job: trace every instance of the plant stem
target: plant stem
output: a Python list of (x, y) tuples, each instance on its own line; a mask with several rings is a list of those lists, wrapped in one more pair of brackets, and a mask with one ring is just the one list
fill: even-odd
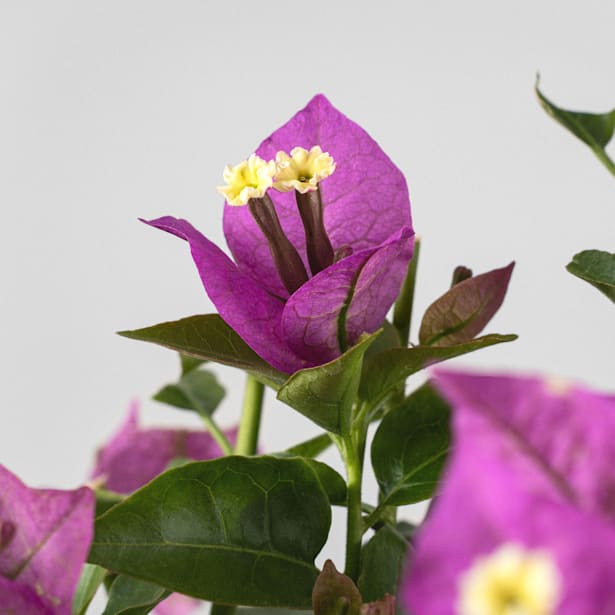
[(406, 347), (408, 344), (414, 297), (416, 278), (420, 249), (420, 239), (415, 236), (413, 256), (409, 263), (407, 274), (394, 307), (393, 320), (393, 324), (398, 332), (401, 342), (401, 346)]
[(213, 419), (210, 414), (205, 411), (195, 397), (188, 395), (189, 400), (196, 409), (200, 417), (213, 437), (216, 441), (225, 455), (231, 455), (233, 452), (233, 448), (223, 431), (221, 429)]
[(346, 467), (347, 479), (347, 528), (345, 574), (356, 582), (359, 575), (363, 529), (361, 493), (362, 487), (362, 479), (363, 461), (361, 451), (365, 448), (350, 435), (343, 440), (343, 454)]
[(242, 414), (240, 421), (239, 432), (235, 449), (235, 453), (241, 455), (252, 455), (256, 453), (257, 448), (264, 393), (264, 385), (248, 374), (246, 384)]

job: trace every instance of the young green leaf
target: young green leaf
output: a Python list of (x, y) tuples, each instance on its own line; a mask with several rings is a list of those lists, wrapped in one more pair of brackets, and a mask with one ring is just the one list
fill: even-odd
[(207, 361), (179, 353), (180, 360), (181, 364), (181, 371), (182, 375), (185, 375), (192, 370), (197, 368), (207, 362)]
[(318, 457), (323, 452), (329, 448), (334, 443), (328, 433), (324, 433), (293, 446), (284, 451), (284, 455), (314, 458)]
[(367, 349), (381, 332), (377, 331), (373, 334), (365, 337), (361, 341), (335, 360), (316, 367), (301, 370), (292, 375), (278, 392), (278, 398), (303, 414), (328, 431), (340, 434), (348, 434), (350, 429), (352, 408), (357, 395), (364, 355)]
[(450, 411), (448, 405), (428, 383), (420, 387), (399, 406), (387, 414), (383, 419), (374, 437), (371, 450), (372, 465), (382, 494), (381, 506), (393, 505), (397, 506), (415, 503), (432, 497), (448, 452), (450, 441), (449, 419)]
[(170, 595), (170, 591), (155, 584), (131, 578), (123, 575), (118, 575), (112, 583), (109, 593), (107, 605), (102, 615), (145, 615), (150, 612), (162, 601)]
[(365, 361), (360, 386), (360, 394), (363, 399), (369, 401), (372, 406), (376, 405), (409, 376), (428, 366), (499, 343), (512, 341), (517, 339), (517, 335), (510, 335), (490, 334), (464, 343), (444, 347), (434, 346), (419, 346), (407, 348), (394, 348), (377, 354)]
[(570, 263), (566, 267), (569, 272), (578, 277), (590, 283), (608, 297), (611, 301), (615, 302), (615, 254), (597, 250), (585, 250), (575, 255)]
[(502, 303), (508, 287), (514, 264), (510, 262), (508, 266), (460, 281), (450, 288), (447, 292), (428, 307), (423, 317), (419, 334), (419, 340), (422, 345), (448, 346), (469, 341), (481, 332), (497, 311)]
[(312, 462), (298, 458), (252, 457), (230, 457), (191, 463), (163, 474), (97, 519), (89, 560), (118, 572), (205, 600), (229, 604), (310, 608), (311, 592), (318, 573), (313, 562), (326, 540), (331, 520), (330, 502)]
[(215, 374), (203, 369), (193, 369), (182, 375), (178, 382), (165, 386), (154, 395), (153, 399), (179, 408), (193, 410), (200, 414), (212, 414), (225, 396), (225, 388), (219, 383)]
[(539, 81), (537, 77), (535, 89), (536, 94), (540, 103), (547, 113), (591, 148), (594, 153), (610, 172), (615, 175), (615, 165), (603, 148), (611, 141), (615, 128), (615, 109), (605, 113), (599, 114), (565, 110), (557, 106), (544, 96), (539, 88)]
[(103, 581), (107, 573), (105, 569), (95, 565), (86, 563), (83, 568), (81, 575), (73, 600), (71, 615), (85, 615), (89, 605)]
[(409, 543), (397, 529), (385, 523), (363, 547), (361, 561), (361, 570), (358, 582), (358, 586), (364, 601), (369, 602), (381, 600), (387, 593), (394, 596), (398, 595), (398, 586), (402, 569), (407, 559), (407, 554), (409, 547)]
[(155, 343), (199, 359), (208, 360), (236, 367), (251, 373), (259, 380), (277, 390), (281, 384), (285, 382), (288, 376), (277, 370), (258, 356), (224, 320), (217, 314), (191, 316), (177, 321), (163, 323), (141, 329), (119, 332), (123, 337)]

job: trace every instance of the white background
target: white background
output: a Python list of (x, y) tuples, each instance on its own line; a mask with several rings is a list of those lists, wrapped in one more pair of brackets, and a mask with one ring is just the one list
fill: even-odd
[[(615, 249), (615, 181), (586, 148), (546, 116), (533, 97), (534, 75), (540, 69), (545, 94), (565, 107), (604, 112), (615, 103), (613, 63), (615, 4), (599, 1), (493, 2), (287, 2), (35, 1), (5, 0), (0, 3), (0, 198), (2, 218), (0, 315), (2, 428), (0, 432), (0, 460), (32, 486), (76, 487), (88, 476), (94, 448), (117, 428), (132, 397), (142, 398), (144, 423), (198, 425), (198, 421), (148, 400), (148, 396), (178, 373), (177, 359), (171, 351), (118, 337), (113, 332), (214, 310), (201, 286), (184, 242), (138, 223), (137, 218), (171, 214), (187, 218), (220, 245), (222, 201), (215, 191), (224, 165), (244, 159), (257, 144), (319, 92), (368, 131), (408, 176), (416, 230), (423, 238), (413, 339), (424, 308), (447, 287), (453, 267), (462, 263), (480, 272), (518, 261), (506, 302), (486, 331), (520, 334), (520, 340), (456, 360), (455, 365), (521, 369), (572, 377), (604, 389), (613, 388), (613, 304), (563, 269), (574, 253), (586, 248)], [(307, 420), (274, 403), (270, 394), (263, 424), (263, 447), (272, 452), (318, 432)], [(216, 367), (230, 391), (219, 417), (228, 426), (237, 419), (243, 384), (242, 374)], [(342, 565), (343, 526), (337, 518), (328, 553)]]

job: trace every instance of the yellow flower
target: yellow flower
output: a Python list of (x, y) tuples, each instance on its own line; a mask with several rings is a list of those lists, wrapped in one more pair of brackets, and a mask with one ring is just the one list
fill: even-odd
[(276, 154), (276, 169), (274, 188), (282, 192), (286, 192), (294, 189), (303, 194), (317, 189), (318, 182), (330, 176), (334, 171), (336, 166), (332, 157), (318, 146), (314, 146), (309, 151), (301, 147), (294, 147), (289, 156), (286, 152), (280, 151)]
[(218, 192), (224, 195), (229, 205), (239, 206), (246, 205), (251, 198), (262, 198), (268, 189), (272, 186), (276, 165), (274, 161), (267, 162), (253, 153), (248, 159), (233, 167), (226, 165), (223, 176), (227, 185), (217, 187)]
[(560, 596), (560, 576), (556, 565), (549, 553), (541, 550), (527, 550), (515, 543), (505, 543), (488, 556), (478, 558), (471, 568), (461, 578), (457, 615), (554, 615)]

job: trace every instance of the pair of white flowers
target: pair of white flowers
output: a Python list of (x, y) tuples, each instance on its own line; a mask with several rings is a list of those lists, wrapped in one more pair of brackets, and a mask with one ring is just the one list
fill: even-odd
[(290, 155), (283, 151), (278, 151), (274, 160), (266, 161), (254, 154), (244, 161), (235, 166), (226, 166), (223, 175), (226, 185), (218, 187), (218, 191), (224, 195), (229, 205), (239, 206), (247, 204), (250, 199), (263, 197), (270, 187), (283, 192), (295, 190), (303, 194), (317, 189), (319, 182), (332, 174), (336, 166), (332, 157), (318, 146), (313, 146), (309, 151), (301, 147), (296, 147), (291, 150)]

